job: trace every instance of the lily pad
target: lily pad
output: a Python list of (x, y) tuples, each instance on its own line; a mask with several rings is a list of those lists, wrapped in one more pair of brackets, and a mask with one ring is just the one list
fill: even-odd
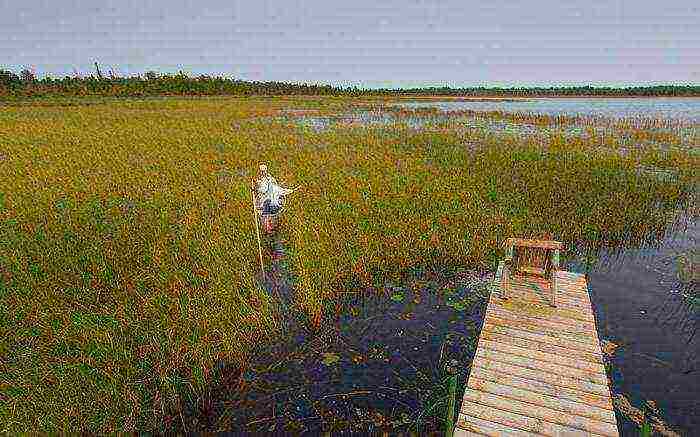
[(405, 298), (405, 295), (402, 293), (396, 293), (391, 296), (391, 300), (395, 301), (396, 302), (403, 302)]
[(449, 299), (447, 300), (446, 305), (452, 308), (457, 311), (463, 311), (466, 309), (466, 305), (464, 301), (455, 299)]
[(464, 311), (466, 310), (466, 306), (461, 302), (455, 302), (452, 306), (453, 309), (457, 311)]
[(322, 361), (325, 366), (331, 366), (335, 364), (340, 361), (340, 357), (338, 354), (334, 353), (325, 353), (321, 355), (323, 355), (323, 359)]

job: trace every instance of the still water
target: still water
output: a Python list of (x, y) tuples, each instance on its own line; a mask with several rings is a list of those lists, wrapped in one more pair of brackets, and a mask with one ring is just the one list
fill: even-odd
[(465, 110), (484, 111), (496, 111), (545, 114), (552, 115), (574, 115), (595, 116), (617, 118), (660, 118), (677, 120), (689, 123), (700, 123), (700, 98), (547, 98), (505, 101), (448, 101), (414, 102), (403, 103), (398, 105), (409, 108), (418, 108), (435, 107), (445, 111)]
[(657, 417), (684, 436), (700, 428), (700, 337), (697, 332), (700, 313), (697, 284), (698, 241), (700, 230), (697, 220), (684, 216), (670, 227), (665, 237), (648, 247), (603, 252), (585, 262), (583, 256), (569, 264), (569, 270), (587, 273), (592, 304), (595, 312), (599, 337), (608, 347), (613, 394), (616, 399), (616, 411), (622, 435), (638, 435), (638, 426), (629, 418), (635, 415), (629, 406), (642, 411), (647, 410), (648, 417)]

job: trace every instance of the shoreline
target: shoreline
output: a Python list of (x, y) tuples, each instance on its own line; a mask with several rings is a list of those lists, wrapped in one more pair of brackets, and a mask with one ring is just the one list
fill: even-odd
[(536, 99), (566, 98), (577, 99), (589, 99), (593, 98), (608, 99), (647, 99), (670, 98), (695, 98), (700, 99), (700, 95), (696, 96), (610, 96), (588, 95), (561, 95), (529, 96), (525, 97), (493, 96), (435, 96), (406, 96), (388, 97), (403, 100), (443, 100), (466, 101), (524, 101)]

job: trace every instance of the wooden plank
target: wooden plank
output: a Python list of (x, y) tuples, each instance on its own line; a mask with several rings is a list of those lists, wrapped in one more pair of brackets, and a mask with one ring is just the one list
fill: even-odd
[(504, 299), (498, 294), (491, 295), (492, 305), (517, 309), (518, 312), (535, 312), (549, 314), (556, 314), (561, 317), (590, 323), (594, 323), (594, 316), (588, 309), (580, 306), (572, 306), (558, 301), (556, 307), (550, 307), (549, 300), (545, 300), (540, 298), (531, 298), (518, 294), (510, 295), (510, 299)]
[[(532, 275), (522, 274), (524, 275), (513, 274), (516, 272), (511, 272), (512, 274), (512, 279), (520, 281), (537, 283), (543, 286), (549, 286), (551, 283), (551, 278), (541, 276), (537, 275)], [(559, 280), (565, 281), (569, 284), (579, 286), (586, 283), (585, 277), (573, 277), (568, 275), (564, 271), (558, 270), (552, 273), (554, 277)]]
[(579, 369), (564, 366), (544, 361), (535, 360), (531, 358), (522, 357), (480, 347), (475, 354), (475, 359), (488, 359), (534, 370), (540, 370), (567, 377), (595, 383), (607, 386), (607, 380), (605, 375), (598, 373), (590, 372)]
[(602, 358), (598, 345), (591, 342), (582, 342), (566, 338), (562, 336), (549, 335), (545, 332), (534, 332), (514, 327), (500, 325), (488, 320), (484, 322), (482, 329), (482, 335), (485, 333), (492, 333), (506, 335), (516, 340), (521, 339), (544, 344), (548, 347), (556, 346), (577, 352), (592, 354)]
[(598, 347), (598, 343), (586, 333), (574, 333), (567, 331), (563, 331), (559, 329), (539, 326), (536, 322), (531, 322), (523, 320), (515, 320), (511, 318), (488, 314), (485, 323), (536, 333), (552, 337), (574, 341), (588, 345), (592, 347)]
[(573, 280), (582, 281), (586, 281), (586, 278), (585, 274), (566, 271), (564, 270), (559, 270), (558, 272), (557, 270), (557, 275), (563, 278), (567, 278)]
[[(498, 288), (496, 296), (500, 299), (508, 298), (508, 300), (513, 299), (534, 303), (543, 306), (549, 306), (551, 301), (552, 295), (548, 290), (535, 292), (527, 287), (519, 285), (511, 285), (506, 292)], [(558, 292), (556, 295), (556, 308), (572, 309), (576, 311), (588, 311), (592, 306), (590, 302), (585, 301), (570, 297)]]
[(585, 284), (574, 283), (570, 282), (566, 279), (560, 278), (556, 278), (557, 283), (558, 291), (566, 294), (570, 296), (574, 296), (586, 301), (590, 303), (590, 297), (586, 288)]
[[(515, 281), (511, 280), (508, 290), (508, 294), (517, 292), (524, 295), (533, 294), (533, 297), (541, 297), (545, 298), (551, 295), (550, 287), (543, 287), (539, 284), (520, 281)], [(572, 306), (583, 306), (588, 307), (591, 303), (589, 298), (581, 294), (572, 293), (570, 288), (565, 288), (567, 287), (559, 283), (557, 293), (557, 300), (561, 299), (568, 304)]]
[(474, 432), (459, 428), (456, 428), (453, 432), (453, 436), (458, 437), (480, 437), (485, 435), (483, 434)]
[(558, 287), (573, 295), (577, 295), (587, 299), (591, 298), (588, 294), (587, 285), (585, 280), (577, 281), (579, 280), (573, 280), (565, 277), (557, 276), (556, 280)]
[(574, 275), (569, 272), (561, 271), (557, 271), (556, 274), (557, 279), (567, 283), (570, 286), (579, 289), (584, 289), (587, 284), (587, 279), (586, 281), (585, 275)]
[(508, 238), (506, 241), (506, 246), (526, 247), (535, 248), (552, 249), (550, 250), (557, 249), (561, 250), (565, 248), (564, 247), (563, 243), (555, 241), (545, 240), (526, 239), (516, 238)]
[(532, 391), (533, 392), (558, 397), (608, 410), (613, 411), (612, 402), (607, 393), (601, 395), (561, 386), (548, 382), (543, 382), (501, 372), (497, 372), (480, 367), (472, 367), (469, 376), (470, 380), (473, 378), (495, 382), (500, 384)]
[(530, 358), (555, 364), (572, 368), (575, 368), (589, 372), (601, 374), (605, 377), (605, 369), (601, 363), (594, 363), (584, 360), (580, 360), (568, 356), (549, 353), (521, 347), (502, 342), (494, 341), (487, 339), (482, 336), (479, 343), (479, 346), (489, 350), (497, 351), (527, 358)]
[(501, 384), (491, 381), (481, 379), (470, 376), (468, 388), (475, 390), (500, 396), (543, 407), (581, 417), (585, 417), (602, 422), (606, 422), (616, 425), (616, 420), (613, 411), (585, 404), (562, 397), (550, 395), (534, 392), (528, 389), (524, 389)]
[(500, 423), (494, 422), (460, 412), (454, 436), (463, 436), (482, 435), (492, 437), (508, 436), (511, 437), (532, 437), (531, 433), (523, 430), (507, 426)]
[[(517, 292), (526, 296), (533, 294), (532, 298), (539, 297), (547, 297), (551, 296), (551, 287), (544, 287), (539, 284), (528, 282), (510, 280), (507, 292), (509, 294)], [(575, 293), (558, 283), (557, 290), (557, 297), (563, 299), (568, 305), (589, 306), (591, 302), (587, 296)], [(503, 293), (503, 287), (498, 287), (499, 296)]]
[(536, 308), (543, 312), (551, 312), (555, 309), (560, 315), (577, 320), (590, 322), (594, 322), (593, 314), (587, 305), (567, 302), (565, 299), (557, 300), (556, 307), (551, 307), (551, 296), (548, 298), (541, 296), (516, 290), (504, 296), (500, 292), (492, 294), (493, 305), (506, 306), (516, 306), (522, 308)]
[(515, 303), (506, 302), (495, 304), (489, 309), (490, 313), (497, 314), (507, 317), (529, 318), (554, 323), (581, 332), (588, 332), (595, 329), (595, 322), (574, 319), (563, 317), (559, 315), (556, 309), (545, 308), (537, 309), (539, 308), (520, 307)]
[(532, 317), (528, 315), (518, 315), (507, 311), (503, 311), (499, 308), (488, 308), (487, 320), (499, 320), (506, 321), (515, 327), (521, 326), (532, 326), (533, 328), (548, 332), (557, 332), (570, 337), (581, 338), (590, 343), (596, 344), (589, 332), (571, 325), (559, 323), (542, 318)]
[(603, 365), (603, 361), (602, 356), (594, 353), (585, 352), (561, 346), (552, 341), (548, 342), (534, 341), (527, 339), (491, 331), (481, 330), (480, 338), (528, 349), (543, 352), (551, 353), (556, 355), (568, 357), (574, 359)]
[(539, 369), (532, 369), (498, 361), (486, 359), (482, 359), (472, 364), (473, 369), (477, 367), (495, 372), (500, 372), (504, 374), (537, 381), (559, 387), (564, 387), (602, 396), (606, 396), (610, 392), (607, 384), (600, 384), (593, 382), (564, 375), (559, 375)]
[[(510, 412), (537, 419), (552, 424), (558, 424), (562, 426), (605, 436), (616, 437), (618, 436), (616, 425), (570, 414), (530, 403), (522, 402), (514, 399), (474, 390), (466, 387), (465, 392), (464, 399), (470, 402), (486, 406), (490, 406), (495, 409)], [(471, 414), (468, 408), (467, 409), (463, 403), (462, 410), (465, 414)]]
[[(557, 287), (559, 292), (581, 300), (590, 301), (590, 297), (587, 290), (587, 285), (585, 281), (572, 281), (564, 277), (556, 276)], [(519, 280), (516, 282), (526, 285), (533, 284), (549, 290), (551, 287), (551, 282), (548, 280), (541, 280), (537, 278)]]
[(494, 423), (498, 423), (509, 428), (526, 431), (528, 436), (541, 435), (549, 437), (560, 437), (564, 436), (571, 437), (579, 437), (595, 435), (582, 430), (569, 427), (556, 423), (545, 421), (541, 419), (515, 413), (510, 411), (497, 409), (469, 401), (465, 400), (463, 404), (463, 411), (469, 411), (464, 413), (464, 417), (474, 417)]
[(594, 322), (589, 320), (573, 320), (559, 316), (557, 309), (548, 306), (542, 307), (538, 307), (530, 305), (525, 305), (515, 300), (510, 300), (502, 301), (498, 298), (494, 298), (493, 304), (490, 304), (487, 308), (489, 314), (493, 314), (501, 318), (516, 318), (520, 320), (541, 323), (543, 327), (549, 327), (578, 332), (588, 332), (595, 327)]
[[(512, 293), (516, 293), (528, 296), (532, 293), (532, 298), (546, 298), (552, 295), (551, 294), (550, 287), (543, 287), (538, 284), (511, 280), (507, 290), (507, 294), (512, 295)], [(589, 298), (583, 295), (571, 292), (571, 289), (567, 288), (564, 285), (558, 284), (557, 298), (563, 299), (563, 301), (572, 306), (584, 306), (588, 307), (591, 303)], [(503, 293), (502, 287), (498, 287), (499, 295)]]

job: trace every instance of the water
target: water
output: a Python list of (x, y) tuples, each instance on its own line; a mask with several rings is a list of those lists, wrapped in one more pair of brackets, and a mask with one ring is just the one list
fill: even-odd
[[(618, 346), (611, 357), (613, 393), (625, 396), (631, 404), (640, 409), (646, 401), (652, 400), (659, 408), (658, 416), (674, 428), (679, 428), (687, 433), (700, 428), (700, 340), (697, 330), (700, 317), (697, 282), (683, 283), (679, 278), (680, 260), (698, 248), (700, 229), (697, 220), (685, 218), (655, 247), (618, 252), (604, 252), (588, 270), (580, 263), (574, 263), (569, 267), (575, 271), (588, 271), (591, 300), (595, 311), (599, 337)], [(620, 416), (622, 435), (637, 435), (637, 426), (627, 418)]]
[[(331, 116), (317, 116), (313, 115), (291, 116), (292, 117), (285, 116), (280, 119), (293, 123), (299, 126), (307, 127), (317, 132), (325, 131), (334, 127), (360, 127), (391, 126), (400, 120), (388, 112), (355, 111), (344, 114)], [(445, 118), (412, 117), (408, 117), (401, 120), (411, 127), (416, 128), (423, 126), (433, 121), (438, 121)]]
[[(414, 130), (428, 130), (437, 126), (448, 126), (452, 129), (471, 129), (484, 131), (490, 134), (526, 136), (540, 136), (544, 138), (551, 132), (549, 128), (522, 123), (516, 123), (500, 120), (483, 119), (472, 116), (462, 116), (456, 117), (445, 114), (441, 115), (398, 117), (389, 112), (372, 112), (356, 111), (350, 113), (334, 116), (324, 116), (306, 115), (283, 119), (293, 123), (298, 126), (309, 128), (317, 132), (321, 132), (340, 127), (363, 127), (370, 128), (374, 127), (395, 128), (401, 123)], [(561, 132), (567, 137), (586, 135), (584, 131), (575, 127), (568, 127)]]
[(597, 116), (611, 118), (662, 118), (692, 123), (700, 123), (700, 98), (587, 98), (546, 98), (506, 101), (447, 101), (413, 102), (403, 103), (396, 105), (408, 108), (427, 108), (434, 107), (446, 111), (469, 110), (486, 112), (491, 111), (534, 113), (553, 115), (574, 115)]
[[(420, 272), (400, 283), (388, 283), (366, 292), (350, 292), (339, 298), (336, 314), (328, 316), (316, 330), (287, 311), (284, 323), (287, 337), (258, 352), (246, 369), (229, 368), (223, 365), (218, 368), (206, 407), (190, 406), (185, 422), (191, 423), (196, 419), (210, 429), (223, 419), (226, 428), (256, 435), (275, 432), (317, 435), (325, 431), (341, 432), (345, 435), (367, 435), (382, 429), (398, 430), (417, 429), (420, 435), (439, 435), (442, 424), (436, 413), (444, 417), (445, 404), (438, 404), (435, 412), (428, 411), (429, 407), (446, 399), (445, 365), (457, 361), (458, 395), (462, 392), (468, 370), (464, 363), (471, 361), (476, 349), (477, 337), (484, 314), (488, 287), (493, 275), (462, 271), (450, 275)], [(275, 240), (265, 247), (272, 250), (275, 259), (268, 280), (270, 291), (288, 304), (291, 297), (284, 271), (282, 242)]]

